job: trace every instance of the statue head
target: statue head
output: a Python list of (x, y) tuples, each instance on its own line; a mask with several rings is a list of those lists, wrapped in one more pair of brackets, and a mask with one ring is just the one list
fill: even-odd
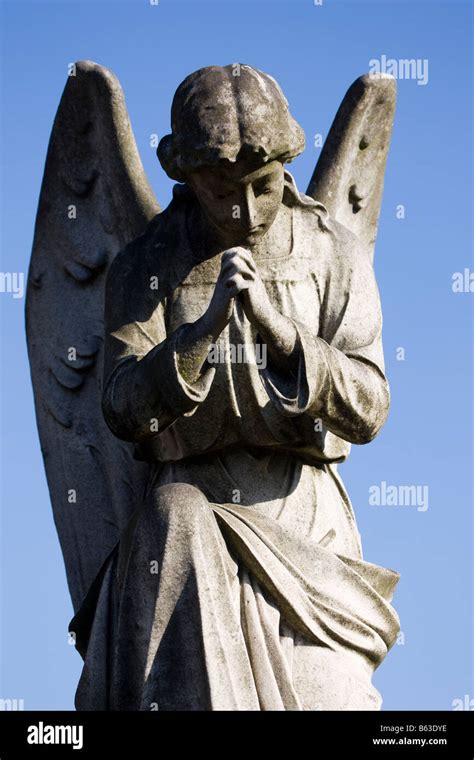
[(284, 164), (294, 159), (304, 148), (304, 132), (290, 114), (287, 102), (278, 84), (271, 76), (244, 64), (234, 64), (223, 67), (212, 66), (201, 69), (188, 76), (177, 89), (173, 100), (171, 116), (172, 133), (161, 140), (157, 151), (159, 159), (168, 176), (180, 182), (186, 182), (195, 193), (206, 217), (229, 244), (242, 245), (254, 243), (267, 232), (276, 217), (282, 201), (284, 186)]

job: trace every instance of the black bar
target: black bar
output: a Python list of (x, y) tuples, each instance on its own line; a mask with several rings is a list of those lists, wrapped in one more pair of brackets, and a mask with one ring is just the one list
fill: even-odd
[[(347, 752), (362, 757), (452, 758), (456, 760), (472, 760), (474, 756), (473, 713), (468, 711), (450, 712), (317, 712), (193, 713), (139, 712), (133, 713), (12, 711), (0, 713), (0, 760), (15, 760), (25, 757), (79, 758), (86, 757), (111, 757), (150, 758), (154, 760), (189, 747), (190, 741), (192, 750), (221, 755), (241, 749), (248, 757), (261, 741), (267, 757), (271, 745), (276, 743), (282, 755), (290, 751), (293, 758), (301, 754), (312, 760), (321, 760)], [(53, 738), (57, 743), (46, 743)]]

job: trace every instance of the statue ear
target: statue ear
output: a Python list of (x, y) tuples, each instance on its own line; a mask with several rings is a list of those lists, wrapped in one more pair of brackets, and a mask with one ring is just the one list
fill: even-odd
[(163, 169), (170, 178), (183, 183), (185, 180), (183, 175), (178, 166), (177, 154), (174, 137), (171, 133), (161, 139), (157, 148), (157, 156)]

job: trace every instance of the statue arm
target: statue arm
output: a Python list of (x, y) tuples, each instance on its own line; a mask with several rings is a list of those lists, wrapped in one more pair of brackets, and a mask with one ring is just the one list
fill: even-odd
[(222, 327), (210, 324), (205, 314), (194, 323), (184, 324), (167, 336), (165, 322), (165, 298), (159, 293), (153, 296), (148, 285), (149, 273), (137, 269), (136, 265), (127, 265), (126, 258), (112, 267), (107, 282), (105, 306), (105, 347), (102, 407), (106, 422), (114, 434), (124, 440), (139, 442), (152, 437), (166, 428), (179, 417), (192, 415), (208, 395), (216, 369), (205, 365), (209, 344), (216, 339)]
[(266, 345), (269, 353), (270, 359), (275, 369), (279, 369), (283, 374), (290, 373), (292, 376), (298, 370), (298, 331), (293, 320), (279, 313), (276, 309), (272, 308), (268, 319), (261, 320), (258, 324), (259, 337), (262, 343)]
[(120, 361), (105, 381), (102, 406), (107, 424), (115, 435), (124, 440), (139, 442), (151, 437), (165, 429), (179, 417), (192, 415), (207, 396), (216, 370), (208, 366), (194, 382), (187, 382), (179, 370), (177, 345), (188, 325), (183, 325), (170, 336), (154, 347), (142, 358), (132, 354)]
[(270, 363), (262, 372), (262, 378), (270, 399), (282, 413), (291, 416), (308, 414), (315, 418), (319, 417), (330, 431), (349, 442), (361, 444), (373, 439), (384, 423), (388, 413), (390, 397), (388, 384), (385, 376), (381, 333), (382, 319), (379, 296), (371, 262), (365, 250), (359, 246), (346, 251), (334, 260), (342, 262), (342, 271), (332, 273), (323, 303), (320, 334), (316, 337), (302, 322), (292, 320), (297, 335), (294, 352), (297, 362), (297, 370), (293, 375), (282, 378)]

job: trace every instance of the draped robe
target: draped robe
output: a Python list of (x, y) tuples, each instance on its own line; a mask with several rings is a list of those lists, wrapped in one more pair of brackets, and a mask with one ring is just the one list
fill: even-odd
[(138, 457), (151, 461), (148, 489), (119, 542), (104, 563), (81, 609), (70, 624), (85, 662), (76, 697), (77, 709), (136, 710), (259, 710), (378, 709), (382, 701), (370, 678), (395, 640), (400, 626), (390, 602), (399, 574), (364, 561), (352, 505), (337, 470), (354, 444), (372, 441), (386, 419), (390, 394), (384, 373), (379, 296), (370, 257), (357, 239), (329, 216), (323, 206), (300, 194), (287, 171), (284, 202), (291, 210), (291, 251), (287, 257), (258, 258), (257, 264), (272, 304), (296, 327), (297, 371), (285, 378), (272, 362), (237, 298), (230, 321), (196, 382), (188, 383), (179, 372), (178, 355), (183, 329), (204, 314), (219, 276), (220, 256), (202, 259), (193, 246), (191, 231), (197, 202), (190, 190), (177, 186), (170, 206), (115, 261), (108, 276), (106, 296), (106, 331), (103, 411), (113, 434), (136, 443)]

